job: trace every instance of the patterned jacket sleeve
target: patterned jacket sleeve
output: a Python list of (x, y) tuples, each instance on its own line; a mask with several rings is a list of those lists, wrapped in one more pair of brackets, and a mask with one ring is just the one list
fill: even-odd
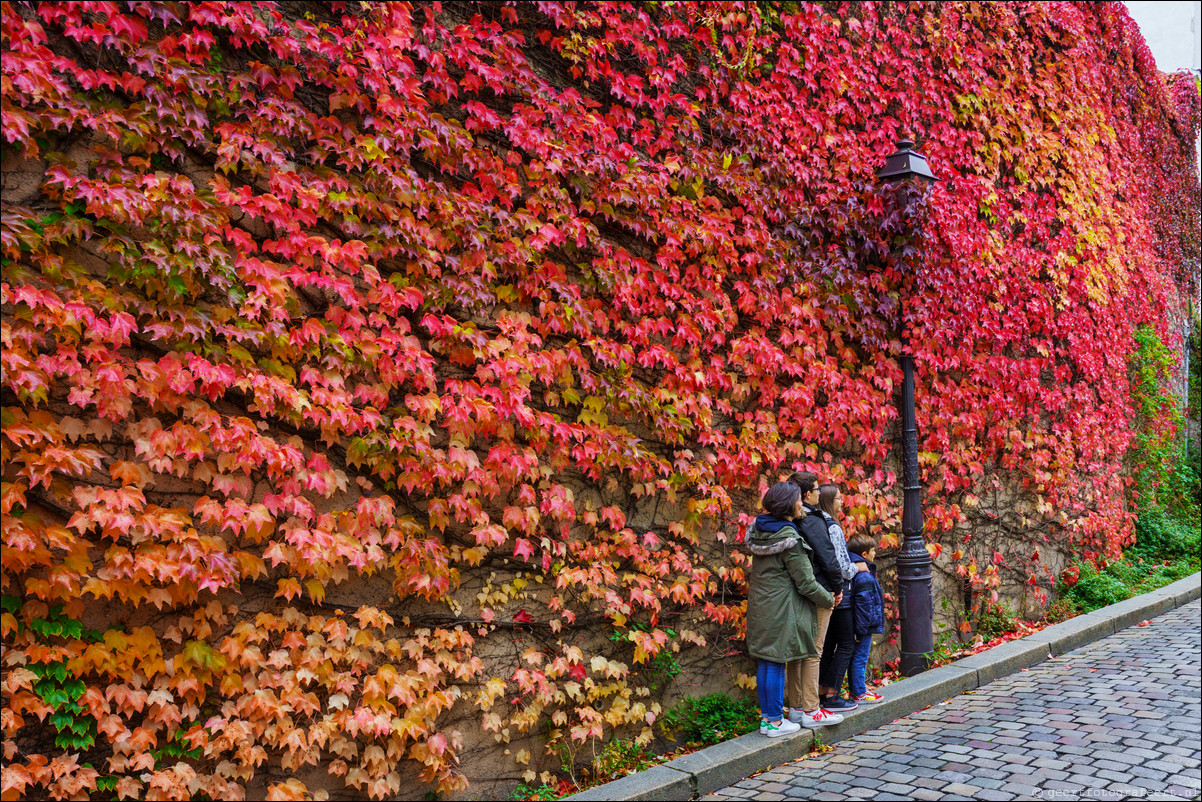
[(845, 535), (839, 523), (829, 516), (825, 516), (827, 523), (827, 528), (843, 580), (852, 580), (858, 571), (852, 563), (847, 548)]

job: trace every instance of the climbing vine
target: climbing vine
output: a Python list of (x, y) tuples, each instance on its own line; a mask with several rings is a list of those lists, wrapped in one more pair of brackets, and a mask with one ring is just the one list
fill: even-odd
[(1132, 400), (1136, 408), (1136, 436), (1132, 455), (1138, 461), (1137, 472), (1140, 495), (1154, 503), (1158, 488), (1173, 468), (1180, 451), (1177, 432), (1184, 423), (1178, 399), (1173, 395), (1171, 381), (1180, 361), (1149, 326), (1143, 325), (1134, 330), (1136, 349), (1132, 352), (1129, 367)]
[[(986, 590), (1008, 569), (1037, 579), (1040, 548), (1115, 555), (1132, 534), (1122, 466), (1133, 436), (1127, 363), (1139, 325), (1176, 350), (1169, 319), (1198, 288), (1197, 83), (1161, 77), (1122, 4), (354, 3), (0, 2), (3, 63), (2, 506), (3, 797), (114, 794), (121, 798), (325, 798), (330, 781), (374, 798), (396, 797), (409, 770), (442, 794), (466, 789), (458, 714), (503, 744), (533, 735), (574, 748), (625, 727), (645, 741), (661, 711), (651, 687), (677, 676), (682, 650), (721, 649), (740, 632), (745, 587), (737, 541), (762, 489), (782, 472), (810, 468), (845, 487), (849, 530), (864, 527), (896, 546), (895, 406), (901, 322), (916, 356), (929, 540), (942, 568)], [(943, 182), (907, 206), (876, 188), (873, 172), (901, 134), (914, 133)], [(1019, 540), (1024, 556), (983, 547), (990, 526)], [(532, 779), (542, 759), (524, 747), (511, 756)], [(1004, 486), (1023, 502), (1003, 509), (989, 499)]]

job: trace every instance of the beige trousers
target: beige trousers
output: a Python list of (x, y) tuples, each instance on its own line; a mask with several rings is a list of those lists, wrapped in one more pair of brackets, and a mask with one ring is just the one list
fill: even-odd
[(819, 653), (811, 658), (788, 662), (786, 666), (786, 677), (787, 695), (790, 705), (795, 708), (799, 708), (808, 713), (813, 713), (820, 705), (818, 682), (821, 653), (833, 609), (817, 607), (816, 611), (817, 617), (817, 632), (816, 645)]

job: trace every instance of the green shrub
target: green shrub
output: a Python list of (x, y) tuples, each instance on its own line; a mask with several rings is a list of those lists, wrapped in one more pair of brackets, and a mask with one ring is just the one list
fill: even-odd
[(1159, 507), (1152, 507), (1140, 513), (1136, 523), (1136, 542), (1123, 553), (1126, 559), (1160, 562), (1165, 560), (1198, 563), (1201, 538), (1197, 526), (1188, 521), (1172, 517)]
[(620, 777), (630, 773), (651, 768), (654, 764), (653, 756), (648, 753), (645, 747), (632, 740), (614, 739), (606, 744), (593, 763), (593, 777), (604, 780)]
[(717, 693), (682, 701), (680, 705), (666, 712), (661, 720), (665, 731), (690, 743), (715, 744), (757, 730), (760, 722), (760, 713), (757, 700), (750, 698), (735, 699), (724, 694)]
[(935, 641), (933, 650), (925, 655), (930, 666), (933, 667), (944, 664), (957, 658), (963, 649), (963, 644), (957, 635), (950, 631), (946, 631), (945, 624), (936, 624), (945, 630), (935, 633)]
[(1148, 592), (1190, 575), (1199, 569), (1196, 562), (1182, 560), (1166, 563), (1138, 559), (1134, 561), (1119, 561), (1112, 563), (1100, 572), (1090, 564), (1082, 564), (1079, 580), (1070, 588), (1061, 587), (1061, 598), (1070, 604), (1076, 612), (1085, 613)]
[(1125, 600), (1131, 596), (1130, 590), (1112, 573), (1100, 572), (1088, 562), (1080, 566), (1080, 574), (1078, 580), (1071, 588), (1067, 588), (1062, 595), (1078, 612), (1087, 612)]
[(977, 619), (976, 626), (976, 631), (985, 641), (989, 641), (999, 636), (1017, 631), (1018, 627), (1013, 613), (1000, 604), (992, 603), (984, 606)]
[(553, 802), (562, 798), (562, 794), (550, 785), (542, 784), (535, 786), (529, 786), (523, 783), (518, 785), (510, 794), (510, 799), (515, 801), (534, 800), (541, 802)]
[(1198, 532), (1202, 527), (1202, 473), (1199, 468), (1202, 457), (1194, 441), (1187, 440), (1178, 450), (1176, 459), (1157, 496), (1157, 503), (1163, 507), (1170, 518), (1187, 526), (1188, 530), (1193, 536), (1195, 547), (1194, 553), (1197, 554)]
[(1045, 615), (1045, 619), (1050, 623), (1059, 623), (1075, 616), (1078, 612), (1071, 600), (1066, 598), (1060, 598), (1050, 604), (1047, 609)]

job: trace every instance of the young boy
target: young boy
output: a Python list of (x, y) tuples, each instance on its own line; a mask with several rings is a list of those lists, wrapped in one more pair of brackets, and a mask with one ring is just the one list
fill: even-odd
[(851, 700), (857, 703), (879, 703), (883, 698), (880, 694), (867, 690), (866, 679), (869, 656), (873, 635), (884, 631), (884, 615), (883, 594), (876, 576), (876, 566), (872, 563), (877, 542), (869, 535), (856, 533), (849, 539), (848, 548), (852, 562), (865, 562), (869, 567), (869, 571), (862, 571), (856, 574), (852, 581), (852, 602), (856, 642), (852, 654), (848, 677), (849, 695)]

